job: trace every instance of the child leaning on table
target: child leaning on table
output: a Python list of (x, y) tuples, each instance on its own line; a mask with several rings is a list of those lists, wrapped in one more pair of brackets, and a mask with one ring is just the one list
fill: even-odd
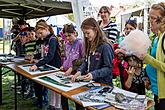
[(78, 72), (74, 75), (73, 74), (72, 80), (75, 81), (78, 76), (82, 75), (82, 79), (85, 80), (93, 80), (97, 82), (106, 84), (110, 85), (114, 85), (112, 83), (112, 71), (113, 65), (114, 51), (112, 46), (111, 45), (111, 41), (108, 40), (100, 28), (97, 22), (94, 18), (88, 18), (84, 20), (81, 26), (81, 28), (84, 34), (85, 48), (85, 59), (80, 67)]
[[(43, 45), (43, 58), (40, 60), (35, 64), (29, 68), (32, 71), (34, 71), (38, 69), (38, 67), (43, 65), (48, 64), (55, 67), (60, 68), (61, 64), (61, 61), (60, 56), (57, 50), (58, 50), (58, 43), (55, 37), (52, 27), (45, 22), (43, 21), (38, 23), (37, 22), (35, 29), (37, 37), (44, 40)], [(39, 83), (37, 87), (36, 85), (36, 97), (38, 94), (37, 103), (37, 107), (38, 105), (41, 109), (42, 108), (42, 104), (46, 101), (48, 104), (48, 96), (47, 91), (45, 94), (47, 97), (43, 97), (44, 93), (43, 95), (42, 91), (44, 87), (41, 85)], [(51, 92), (51, 97), (53, 93), (54, 94), (56, 93), (52, 92)], [(45, 98), (47, 99), (44, 99)]]
[[(84, 55), (82, 54), (84, 53), (83, 50), (84, 46), (83, 48), (83, 43), (82, 39), (78, 38), (77, 37), (77, 33), (73, 25), (74, 24), (66, 24), (65, 32), (66, 40), (67, 38), (67, 43), (65, 45), (65, 57), (63, 63), (63, 65), (59, 68), (64, 71), (65, 71), (65, 75), (68, 75), (75, 74), (76, 69), (75, 65), (76, 67), (76, 64), (79, 64), (80, 66), (81, 62), (81, 61)], [(80, 64), (78, 62), (79, 60)]]
[(31, 61), (30, 60), (33, 58), (34, 54), (35, 50), (36, 52), (36, 38), (35, 34), (36, 36), (34, 29), (34, 27), (29, 27), (28, 31), (27, 32), (27, 41), (24, 45), (25, 49), (25, 60)]
[[(36, 50), (36, 38), (35, 34), (34, 27), (29, 27), (27, 31), (26, 42), (24, 43), (25, 53), (25, 60), (29, 61), (29, 63), (32, 58), (33, 60), (34, 53)], [(34, 98), (35, 94), (34, 96), (34, 89), (33, 85), (34, 85), (32, 80), (28, 79), (30, 90), (27, 96), (25, 97), (28, 98)]]

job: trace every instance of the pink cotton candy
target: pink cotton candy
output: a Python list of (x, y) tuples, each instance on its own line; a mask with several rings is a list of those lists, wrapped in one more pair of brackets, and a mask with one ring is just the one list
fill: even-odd
[(121, 43), (120, 48), (125, 49), (126, 51), (126, 52), (136, 55), (140, 55), (147, 52), (148, 49), (151, 44), (151, 42), (148, 36), (144, 34), (145, 33), (139, 30), (134, 30), (130, 32), (129, 35), (125, 37), (125, 38)]

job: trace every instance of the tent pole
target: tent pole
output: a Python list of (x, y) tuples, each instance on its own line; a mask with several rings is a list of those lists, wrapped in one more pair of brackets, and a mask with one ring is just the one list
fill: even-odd
[(82, 0), (73, 0), (71, 1), (72, 3), (72, 8), (75, 20), (76, 20), (76, 25), (78, 33), (78, 37), (81, 37), (83, 40), (82, 32), (80, 28), (82, 22), (84, 18), (83, 13), (83, 7)]

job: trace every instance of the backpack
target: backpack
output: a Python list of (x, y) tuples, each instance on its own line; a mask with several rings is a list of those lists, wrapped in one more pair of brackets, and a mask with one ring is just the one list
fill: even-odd
[(65, 42), (60, 35), (58, 35), (55, 37), (58, 43), (58, 53), (62, 59), (63, 58), (65, 57)]
[(57, 41), (58, 42), (57, 47), (57, 52), (61, 59), (65, 57), (65, 53), (64, 49), (65, 45), (65, 41), (62, 39), (60, 35), (54, 36), (55, 35), (54, 34), (50, 37), (49, 41), (50, 43), (50, 40), (54, 37), (55, 37), (55, 38)]
[(162, 43), (161, 47), (162, 46), (163, 53), (165, 54), (164, 42), (165, 40), (165, 34), (163, 34)]

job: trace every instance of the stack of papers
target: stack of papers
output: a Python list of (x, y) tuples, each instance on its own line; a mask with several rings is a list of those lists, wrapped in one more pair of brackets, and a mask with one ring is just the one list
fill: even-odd
[(146, 107), (146, 103), (145, 103), (147, 99), (145, 95), (139, 95), (135, 93), (124, 90), (117, 87), (113, 87), (113, 89), (111, 92), (110, 90), (106, 92), (101, 92), (104, 90), (106, 90), (105, 87), (100, 87), (98, 88), (93, 89), (71, 96), (74, 98), (80, 101), (84, 107), (90, 106), (94, 106), (99, 105), (99, 107), (103, 107), (106, 106), (107, 108), (107, 104), (115, 106), (116, 108), (125, 109), (127, 110), (131, 108), (131, 110), (144, 108)]
[(59, 71), (57, 72), (45, 75), (40, 76), (33, 78), (35, 80), (51, 86), (59, 89), (63, 91), (69, 91), (83, 86), (93, 82), (94, 81), (82, 82), (84, 81), (73, 82), (71, 81), (71, 77), (69, 76), (64, 76), (64, 72)]

